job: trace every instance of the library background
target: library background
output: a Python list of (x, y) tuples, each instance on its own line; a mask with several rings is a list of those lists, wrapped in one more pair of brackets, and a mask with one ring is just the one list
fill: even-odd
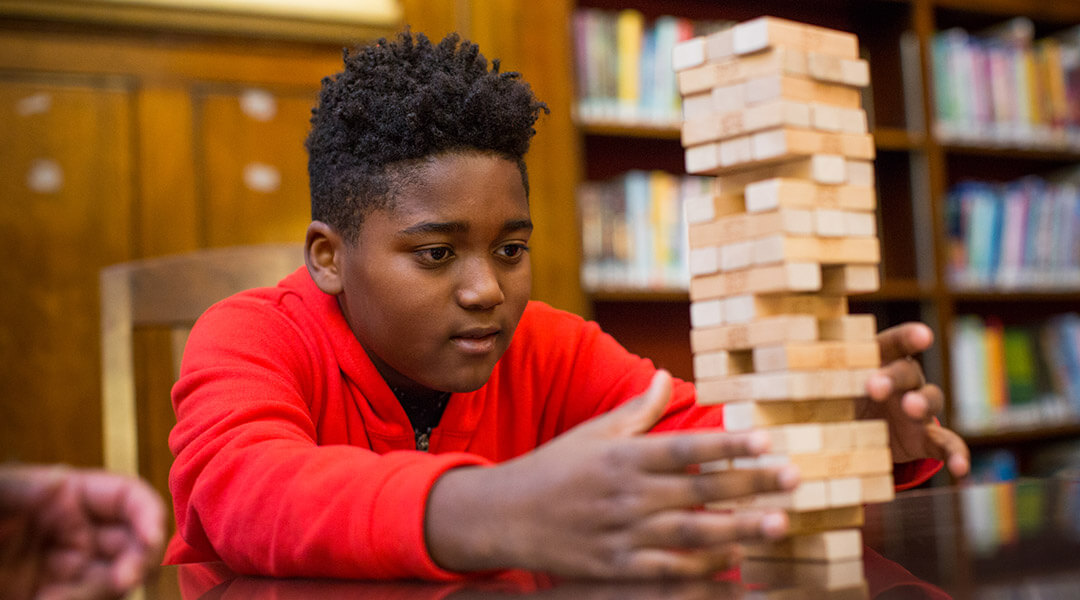
[[(528, 160), (536, 233), (533, 241), (534, 297), (594, 319), (626, 346), (684, 378), (693, 378), (682, 199), (708, 188), (705, 178), (686, 175), (679, 128), (681, 111), (669, 56), (675, 42), (766, 14), (854, 32), (872, 72), (864, 101), (875, 143), (882, 284), (878, 292), (851, 299), (851, 313), (874, 313), (880, 327), (917, 319), (933, 327), (939, 343), (921, 359), (930, 379), (943, 385), (949, 398), (944, 421), (966, 437), (975, 455), (976, 477), (1001, 480), (1080, 467), (1080, 2), (1023, 0), (728, 0), (402, 0), (382, 14), (237, 15), (224, 9), (153, 8), (125, 1), (0, 0), (0, 187), (0, 242), (8, 259), (1, 269), (0, 460), (102, 464), (97, 272), (107, 264), (216, 246), (301, 241), (307, 221), (306, 158), (301, 145), (320, 78), (340, 70), (341, 46), (394, 34), (405, 22), (434, 38), (457, 30), (510, 69), (520, 71), (553, 111), (542, 119)], [(170, 458), (163, 442), (172, 418), (168, 400), (171, 367), (154, 361), (155, 349), (170, 343), (160, 332), (146, 331), (138, 338), (140, 386), (140, 425), (156, 439), (140, 452), (145, 475), (163, 490)]]

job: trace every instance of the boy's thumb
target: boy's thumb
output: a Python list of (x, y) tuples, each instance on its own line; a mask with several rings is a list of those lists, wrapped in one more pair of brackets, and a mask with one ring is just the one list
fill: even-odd
[(648, 388), (641, 394), (623, 404), (608, 414), (609, 433), (615, 435), (635, 435), (644, 433), (651, 429), (662, 417), (670, 401), (673, 389), (671, 376), (668, 371), (661, 369), (655, 373)]

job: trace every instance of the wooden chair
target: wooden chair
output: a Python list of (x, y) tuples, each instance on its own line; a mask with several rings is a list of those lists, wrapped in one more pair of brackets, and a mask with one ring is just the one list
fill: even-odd
[[(303, 249), (301, 244), (243, 246), (200, 250), (186, 254), (152, 258), (108, 266), (100, 272), (103, 431), (105, 467), (116, 472), (147, 477), (162, 494), (167, 493), (167, 465), (148, 478), (147, 456), (140, 457), (140, 448), (145, 455), (147, 448), (165, 448), (166, 456), (157, 461), (170, 460), (165, 439), (149, 440), (139, 426), (148, 411), (172, 416), (168, 393), (160, 388), (170, 387), (177, 378), (182, 351), (192, 324), (210, 305), (234, 293), (255, 287), (271, 286), (303, 264)], [(167, 333), (171, 367), (162, 378), (152, 399), (136, 399), (137, 391), (148, 387), (137, 382), (137, 363), (145, 358), (136, 331), (145, 328)], [(167, 437), (168, 424), (155, 428), (154, 437)]]

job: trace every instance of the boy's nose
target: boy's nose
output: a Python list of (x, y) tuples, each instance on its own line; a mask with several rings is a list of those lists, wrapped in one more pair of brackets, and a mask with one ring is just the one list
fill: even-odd
[(502, 303), (505, 298), (494, 267), (489, 261), (481, 259), (474, 259), (466, 262), (464, 266), (460, 283), (457, 290), (457, 300), (461, 306), (470, 309), (487, 309)]

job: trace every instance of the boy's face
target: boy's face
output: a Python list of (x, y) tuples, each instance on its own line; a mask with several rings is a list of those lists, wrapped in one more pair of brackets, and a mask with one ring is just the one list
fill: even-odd
[(391, 209), (373, 211), (364, 218), (355, 247), (343, 243), (340, 267), (343, 293), (338, 297), (348, 323), (384, 378), (394, 387), (420, 387), (464, 393), (481, 387), (507, 348), (531, 293), (531, 270), (527, 245), (533, 227), (520, 171), (514, 162), (482, 153), (452, 153), (434, 158), (396, 194)]

